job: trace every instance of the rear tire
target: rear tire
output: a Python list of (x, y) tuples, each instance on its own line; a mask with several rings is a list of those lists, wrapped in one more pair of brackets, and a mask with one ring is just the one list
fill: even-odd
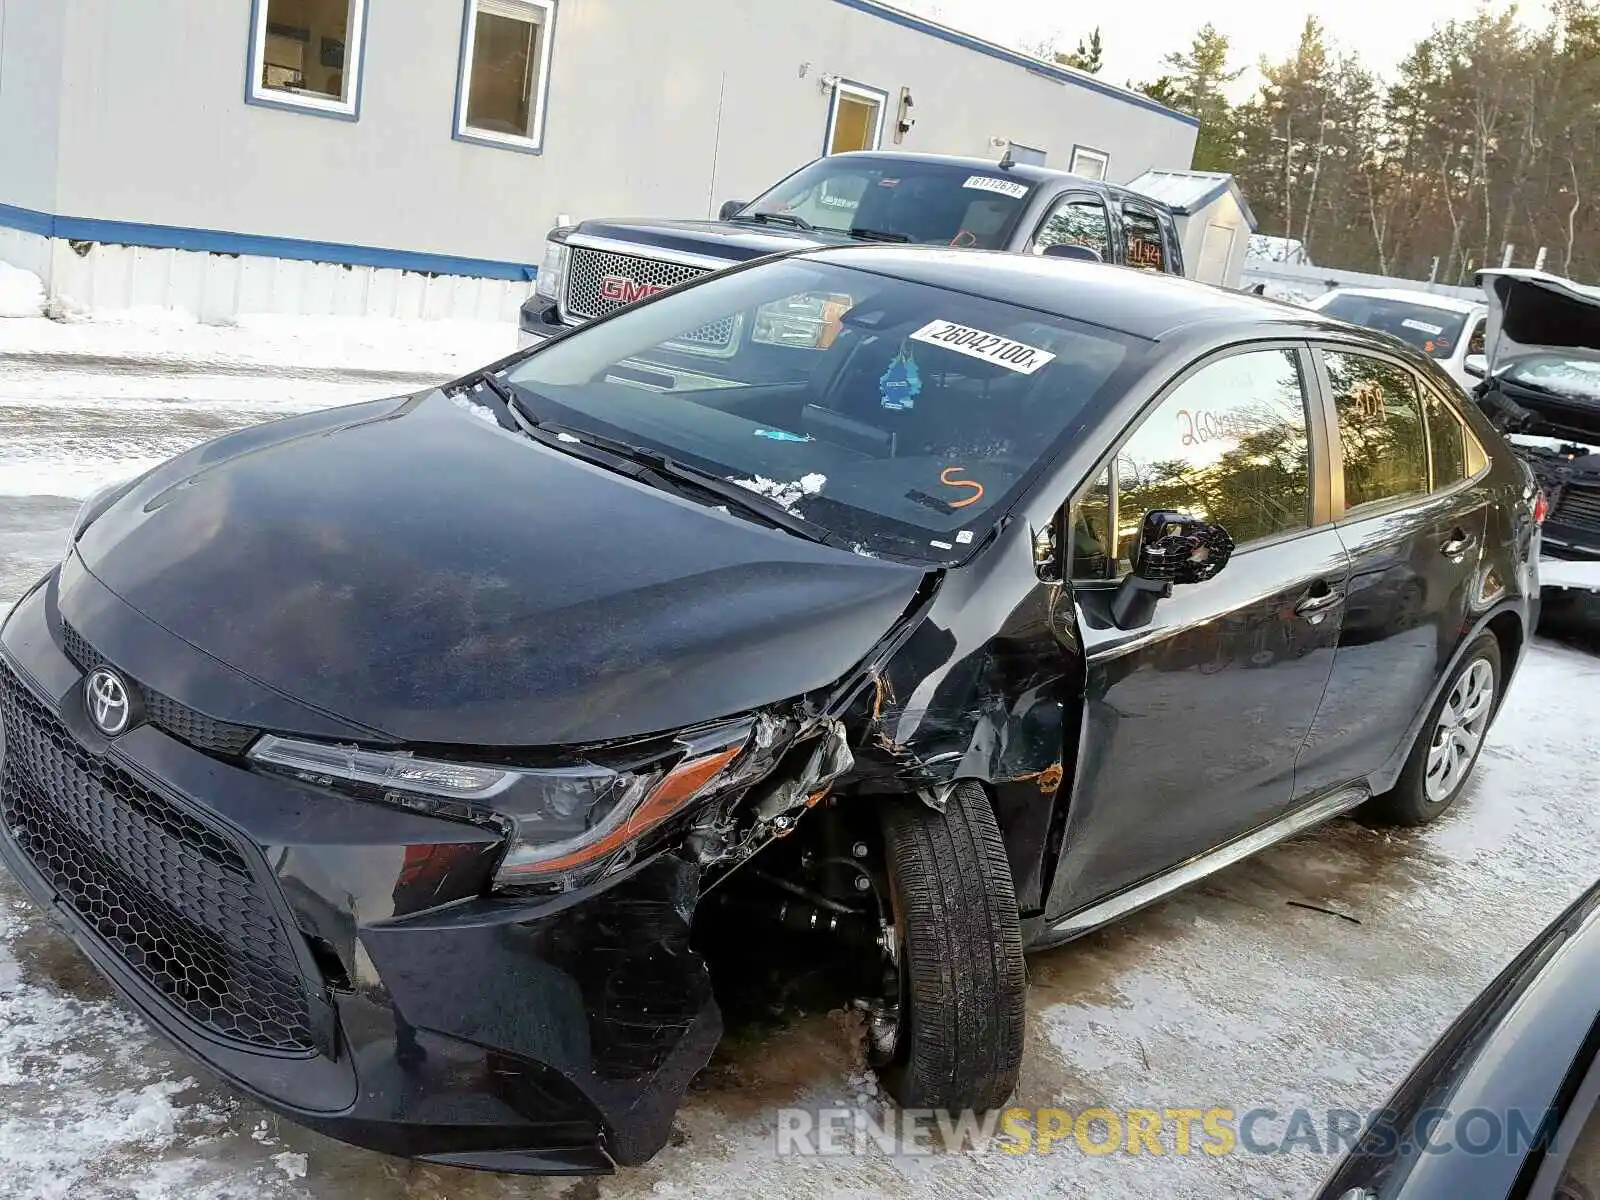
[(885, 803), (882, 810), (885, 856), (900, 982), (899, 1026), (891, 1053), (873, 1062), (886, 1088), (902, 1107), (985, 1111), (1001, 1107), (1014, 1091), (1020, 1074), (1026, 1017), (1026, 976), (1016, 899), (1006, 851), (985, 790), (971, 781), (956, 785), (942, 814), (910, 796)]
[(1452, 805), (1470, 779), (1498, 703), (1503, 682), (1502, 657), (1498, 641), (1492, 633), (1481, 634), (1469, 647), (1428, 715), (1394, 788), (1364, 805), (1357, 815), (1372, 823), (1419, 827), (1439, 817)]

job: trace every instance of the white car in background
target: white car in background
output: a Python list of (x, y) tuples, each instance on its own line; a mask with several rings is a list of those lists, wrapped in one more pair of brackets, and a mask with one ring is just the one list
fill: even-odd
[(1433, 358), (1465, 391), (1470, 392), (1484, 373), (1485, 334), (1488, 311), (1484, 303), (1416, 290), (1340, 287), (1313, 300), (1306, 306), (1333, 317), (1397, 336)]

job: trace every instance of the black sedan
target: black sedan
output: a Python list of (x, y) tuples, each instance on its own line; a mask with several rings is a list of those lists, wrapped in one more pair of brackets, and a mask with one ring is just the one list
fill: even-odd
[(1327, 1181), (1318, 1200), (1594, 1200), (1600, 1196), (1600, 916), (1600, 884), (1572, 904), (1471, 1003), (1417, 1065), (1386, 1106), (1371, 1118), (1351, 1154)]
[(1539, 534), (1531, 475), (1429, 361), (1390, 340), (1295, 309), (1109, 265), (888, 246), (827, 249), (764, 260), (681, 287), (434, 391), (285, 420), (221, 438), (85, 503), (64, 560), (23, 597), (0, 628), (0, 852), (28, 889), (151, 1023), (248, 1094), (337, 1138), (433, 1161), (506, 1170), (592, 1173), (650, 1158), (722, 1032), (707, 948), (830, 945), (850, 961), (873, 1064), (902, 1105), (957, 1109), (1001, 1106), (1017, 1082), (1026, 1014), (1024, 952), (1074, 938), (1285, 837), (1346, 812), (1408, 825), (1432, 821), (1460, 795), (1533, 627)]

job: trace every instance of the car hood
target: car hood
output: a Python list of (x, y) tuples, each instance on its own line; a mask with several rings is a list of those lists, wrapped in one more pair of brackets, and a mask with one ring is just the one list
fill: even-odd
[(778, 226), (738, 222), (643, 219), (585, 220), (572, 231), (574, 235), (598, 237), (637, 244), (646, 257), (651, 249), (703, 255), (732, 262), (742, 262), (770, 254), (827, 244), (847, 243), (852, 239), (819, 231), (810, 232)]
[(676, 497), (537, 444), (436, 392), (258, 426), (191, 451), (149, 474), (88, 527), (77, 544), (82, 563), (104, 586), (151, 621), (251, 680), (318, 710), (406, 743), (542, 746), (642, 736), (725, 716), (821, 688), (845, 675), (895, 624), (923, 581), (922, 571), (817, 545)]

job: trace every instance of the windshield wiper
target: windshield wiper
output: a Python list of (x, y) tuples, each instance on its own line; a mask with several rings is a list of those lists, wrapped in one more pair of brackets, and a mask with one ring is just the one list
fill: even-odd
[(857, 227), (853, 227), (849, 232), (851, 237), (858, 240), (879, 242), (900, 243), (908, 243), (912, 240), (907, 234)]
[(737, 509), (761, 522), (816, 543), (836, 548), (849, 549), (848, 543), (820, 526), (792, 512), (781, 504), (719, 476), (676, 460), (665, 453), (584, 430), (570, 429), (534, 419), (515, 403), (512, 410), (529, 434), (541, 443), (571, 453), (587, 446), (613, 458), (639, 466), (682, 487), (716, 499), (731, 509)]
[(758, 213), (741, 214), (731, 217), (729, 221), (742, 223), (749, 222), (764, 224), (771, 223), (784, 224), (808, 232), (814, 232), (816, 227), (804, 219), (792, 213)]

